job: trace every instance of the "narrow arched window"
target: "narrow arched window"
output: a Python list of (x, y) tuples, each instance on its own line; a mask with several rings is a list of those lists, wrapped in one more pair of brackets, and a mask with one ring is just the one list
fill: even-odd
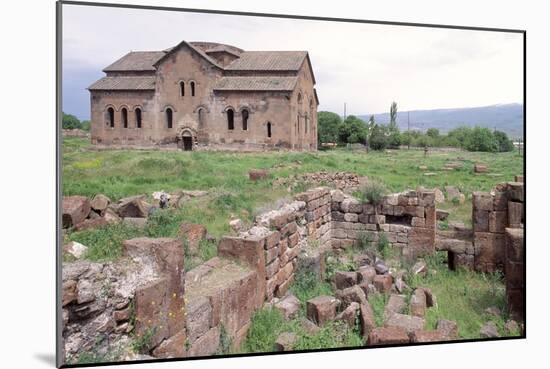
[(111, 107), (110, 106), (107, 110), (107, 124), (112, 128), (114, 128), (114, 123), (115, 125), (114, 118), (114, 109)]
[(268, 122), (267, 125), (267, 137), (270, 138), (272, 137), (272, 126), (270, 122)]
[(142, 126), (142, 113), (140, 108), (136, 108), (135, 110), (136, 128), (141, 128)]
[(227, 118), (228, 126), (228, 130), (233, 130), (234, 128), (234, 112), (232, 109), (228, 109), (227, 112)]
[(248, 131), (248, 122), (249, 114), (248, 110), (244, 109), (241, 114), (242, 114), (242, 129), (246, 131), (247, 129)]
[(173, 126), (173, 113), (171, 108), (167, 108), (165, 113), (166, 115), (166, 120), (167, 128), (171, 129)]
[(193, 80), (191, 83), (190, 81), (191, 92), (191, 96), (195, 96), (195, 83)]
[(204, 110), (203, 108), (199, 108), (197, 112), (198, 114), (198, 119), (199, 127), (202, 128), (203, 128), (204, 124)]
[(121, 118), (123, 125), (124, 128), (128, 128), (128, 112), (126, 108), (122, 108), (121, 111)]
[(180, 95), (181, 97), (185, 96), (185, 83), (182, 81), (179, 82), (180, 91)]

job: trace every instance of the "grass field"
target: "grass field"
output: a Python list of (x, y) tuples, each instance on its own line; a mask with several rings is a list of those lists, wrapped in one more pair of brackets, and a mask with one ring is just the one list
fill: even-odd
[[(297, 174), (324, 171), (348, 171), (380, 180), (393, 192), (424, 186), (430, 188), (454, 185), (468, 196), (464, 204), (443, 203), (439, 208), (451, 210), (450, 219), (471, 224), (471, 191), (487, 191), (500, 182), (513, 180), (514, 175), (523, 174), (523, 158), (516, 153), (476, 153), (460, 151), (432, 151), (426, 158), (421, 150), (404, 150), (388, 152), (370, 152), (339, 150), (310, 153), (292, 153), (286, 152), (252, 153), (158, 151), (94, 151), (86, 140), (77, 138), (65, 138), (63, 146), (63, 194), (92, 196), (101, 192), (114, 200), (131, 195), (144, 194), (151, 195), (153, 191), (196, 190), (207, 190), (209, 195), (187, 202), (183, 208), (159, 212), (151, 218), (144, 230), (121, 225), (114, 225), (96, 230), (67, 233), (66, 238), (81, 242), (89, 247), (88, 258), (94, 260), (109, 260), (119, 256), (122, 240), (137, 236), (176, 237), (180, 222), (185, 221), (203, 224), (211, 235), (217, 237), (231, 233), (228, 221), (235, 216), (250, 224), (256, 214), (277, 206), (279, 200), (293, 196), (286, 187), (274, 185), (274, 180)], [(438, 318), (456, 320), (459, 325), (459, 333), (461, 338), (477, 338), (482, 324), (494, 319), (502, 334), (506, 315), (499, 318), (489, 316), (483, 311), (490, 306), (504, 307), (504, 287), (499, 276), (462, 271), (455, 272), (449, 271), (443, 261), (435, 258), (431, 262), (431, 269), (436, 272), (417, 282), (433, 290), (439, 302), (438, 308), (428, 310), (427, 325), (433, 328)], [(315, 348), (362, 345), (361, 338), (356, 331), (332, 324), (313, 336), (305, 334), (298, 321), (284, 322), (276, 311), (262, 310), (256, 314), (248, 337), (241, 351), (270, 351), (277, 333), (286, 330), (296, 332), (299, 338), (298, 348)], [(302, 302), (316, 295), (331, 292), (329, 283), (301, 286), (298, 280), (291, 289)], [(200, 258), (187, 265), (187, 269), (215, 255), (216, 245), (204, 242), (200, 246)], [(248, 170), (261, 168), (269, 170), (269, 178), (254, 182), (248, 179)], [(442, 170), (446, 162), (460, 160), (464, 164), (461, 169), (450, 171)], [(489, 173), (473, 174), (473, 163), (488, 164)], [(379, 316), (384, 305), (382, 300), (372, 305)], [(292, 192), (304, 191), (309, 184), (299, 183)], [(424, 172), (432, 172), (436, 175), (425, 176)], [(418, 166), (427, 166), (421, 171)]]

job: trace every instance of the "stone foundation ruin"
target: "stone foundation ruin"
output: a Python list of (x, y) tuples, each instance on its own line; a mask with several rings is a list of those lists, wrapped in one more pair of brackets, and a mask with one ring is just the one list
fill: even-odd
[[(375, 241), (383, 234), (401, 257), (411, 260), (440, 251), (448, 251), (450, 268), (464, 267), (483, 272), (501, 271), (505, 273), (508, 308), (514, 317), (522, 318), (524, 293), (523, 184), (514, 182), (497, 186), (491, 193), (473, 193), (473, 231), (462, 228), (437, 231), (435, 192), (427, 190), (411, 191), (385, 196), (379, 205), (365, 204), (341, 191), (320, 187), (298, 194), (291, 203), (259, 215), (251, 228), (234, 236), (223, 237), (218, 244), (218, 255), (189, 271), (184, 270), (184, 248), (181, 240), (140, 238), (123, 241), (124, 256), (119, 261), (108, 263), (76, 262), (63, 264), (63, 291), (62, 296), (64, 349), (69, 362), (82, 352), (94, 349), (99, 352), (117, 351), (125, 360), (156, 358), (209, 356), (240, 346), (248, 331), (253, 313), (276, 298), (284, 298), (298, 271), (303, 267), (313, 271), (321, 277), (325, 272), (325, 254), (330, 251), (337, 253), (365, 239)], [(351, 275), (341, 274), (337, 282), (342, 287), (335, 298), (323, 296), (308, 301), (308, 312), (321, 319), (320, 311), (330, 312), (331, 319), (336, 317), (338, 301), (343, 301), (346, 309), (337, 316), (344, 320), (358, 311), (370, 343), (392, 343), (403, 331), (393, 332), (397, 326), (415, 324), (417, 317), (400, 314), (393, 315), (394, 325), (376, 328), (372, 324), (369, 312), (358, 295), (369, 293), (369, 286), (360, 286), (361, 280), (369, 280), (377, 290), (388, 291), (392, 286), (394, 276), (376, 272), (371, 266)], [(440, 332), (415, 331), (395, 342), (423, 342), (449, 338)], [(432, 301), (431, 292), (419, 289), (414, 293), (410, 308), (425, 309), (426, 303), (413, 306), (418, 301)], [(74, 223), (85, 216), (75, 209), (65, 221)], [(131, 354), (136, 350), (146, 356)]]

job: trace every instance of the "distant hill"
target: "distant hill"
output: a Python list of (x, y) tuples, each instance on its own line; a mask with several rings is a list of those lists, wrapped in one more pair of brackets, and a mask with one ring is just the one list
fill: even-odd
[[(516, 138), (523, 137), (523, 104), (503, 104), (480, 107), (447, 109), (421, 110), (416, 110), (410, 111), (410, 128), (423, 131), (429, 128), (438, 128), (440, 132), (445, 133), (459, 126), (468, 126), (472, 127), (476, 125), (491, 128), (495, 128), (506, 133), (512, 138)], [(407, 111), (401, 112), (398, 111), (397, 122), (402, 131), (407, 129)], [(379, 114), (374, 114), (376, 122), (384, 124), (389, 123), (389, 113), (383, 113)], [(360, 118), (366, 121), (370, 118), (370, 114), (359, 115)]]

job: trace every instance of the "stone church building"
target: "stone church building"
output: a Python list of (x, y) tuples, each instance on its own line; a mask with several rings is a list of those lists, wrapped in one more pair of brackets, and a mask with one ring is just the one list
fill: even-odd
[(148, 51), (130, 52), (104, 69), (106, 76), (92, 84), (88, 89), (91, 95), (91, 143), (101, 146), (126, 147), (171, 147), (186, 150), (207, 149), (240, 150), (283, 149), (300, 150), (317, 150), (317, 112), (318, 100), (315, 88), (315, 79), (308, 53), (304, 51), (246, 51), (233, 46), (208, 42), (189, 42), (183, 41), (176, 46), (163, 51)]

